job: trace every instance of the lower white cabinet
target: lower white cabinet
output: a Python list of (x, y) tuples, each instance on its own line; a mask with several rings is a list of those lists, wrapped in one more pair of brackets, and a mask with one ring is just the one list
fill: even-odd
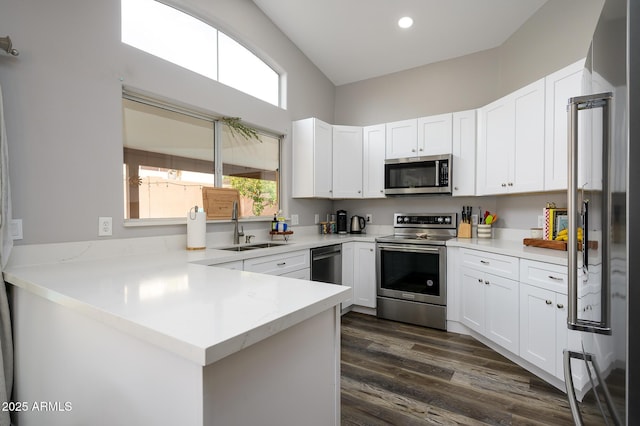
[(342, 286), (350, 288), (349, 299), (342, 303), (342, 307), (343, 309), (352, 305), (353, 304), (354, 270), (355, 243), (352, 242), (348, 243), (343, 243), (341, 248), (342, 258), (341, 257), (342, 265)]
[(563, 379), (562, 351), (567, 345), (567, 296), (553, 291), (522, 283), (520, 283), (520, 349), (519, 356), (558, 378)]
[[(342, 273), (343, 285), (347, 285), (353, 287), (353, 304), (365, 307), (376, 308), (376, 286), (375, 263), (375, 243), (361, 242), (351, 242), (342, 244)], [(343, 307), (350, 306), (343, 304)]]
[(243, 269), (243, 263), (242, 259), (237, 261), (225, 262), (224, 263), (214, 264), (210, 266), (225, 268), (225, 269), (238, 270), (242, 271)]
[(310, 254), (309, 250), (298, 250), (298, 251), (259, 257), (244, 260), (244, 270), (254, 272), (272, 275), (283, 275), (310, 268)]
[(280, 276), (299, 279), (310, 280), (310, 268), (306, 268), (295, 271), (294, 271), (287, 273), (281, 274)]
[(462, 323), (514, 353), (518, 353), (518, 282), (516, 281), (467, 267), (462, 267), (462, 298), (461, 318)]

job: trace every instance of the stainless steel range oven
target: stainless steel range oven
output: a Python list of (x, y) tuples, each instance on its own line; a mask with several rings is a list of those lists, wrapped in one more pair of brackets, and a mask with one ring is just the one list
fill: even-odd
[(394, 234), (386, 237), (381, 237), (376, 240), (377, 250), (376, 257), (377, 279), (377, 317), (446, 330), (446, 240), (456, 237), (457, 213), (432, 214), (396, 213), (394, 217)]

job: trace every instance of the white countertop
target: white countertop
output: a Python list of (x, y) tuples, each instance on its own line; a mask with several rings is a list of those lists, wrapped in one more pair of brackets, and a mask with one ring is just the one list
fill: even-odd
[(555, 250), (544, 248), (525, 246), (522, 241), (499, 239), (482, 239), (472, 238), (470, 239), (458, 238), (447, 241), (447, 247), (459, 247), (490, 252), (505, 255), (566, 266), (568, 263), (568, 255), (566, 251)]
[(299, 237), (283, 246), (239, 252), (212, 249), (189, 251), (183, 249), (182, 237), (97, 241), (14, 247), (15, 259), (4, 272), (5, 280), (12, 284), (179, 355), (201, 365), (207, 365), (305, 320), (348, 299), (348, 290), (341, 286), (207, 266), (219, 263), (349, 241), (374, 241), (374, 236), (314, 236)]
[[(78, 242), (14, 247), (10, 264), (3, 273), (7, 282), (88, 316), (136, 337), (166, 349), (202, 365), (207, 365), (305, 320), (346, 300), (348, 291), (340, 286), (282, 277), (218, 268), (209, 265), (353, 241), (374, 242), (377, 235), (368, 234), (326, 235), (300, 233), (282, 246), (238, 252), (226, 251), (214, 248), (198, 251), (185, 251), (185, 236)], [(447, 246), (469, 248), (553, 263), (566, 265), (566, 252), (523, 246), (521, 242), (509, 240), (454, 239), (447, 242)]]

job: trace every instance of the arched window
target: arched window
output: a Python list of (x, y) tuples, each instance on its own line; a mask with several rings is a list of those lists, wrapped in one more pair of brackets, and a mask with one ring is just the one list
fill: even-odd
[(155, 0), (122, 0), (122, 29), (121, 40), (125, 43), (180, 66), (200, 74), (279, 107), (279, 89), (280, 75), (253, 53), (239, 43), (210, 25), (188, 14)]

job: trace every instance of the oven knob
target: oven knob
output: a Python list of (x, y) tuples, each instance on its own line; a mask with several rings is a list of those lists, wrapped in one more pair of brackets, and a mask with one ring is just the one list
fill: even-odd
[(400, 224), (402, 223), (403, 219), (402, 217), (398, 217), (397, 219), (397, 223)]
[(410, 219), (409, 217), (404, 217), (404, 222), (407, 223), (411, 220)]
[(438, 217), (437, 219), (438, 223), (442, 223), (443, 221), (443, 217)]
[(451, 218), (449, 217), (445, 217), (445, 222), (446, 224), (450, 224), (451, 222)]

